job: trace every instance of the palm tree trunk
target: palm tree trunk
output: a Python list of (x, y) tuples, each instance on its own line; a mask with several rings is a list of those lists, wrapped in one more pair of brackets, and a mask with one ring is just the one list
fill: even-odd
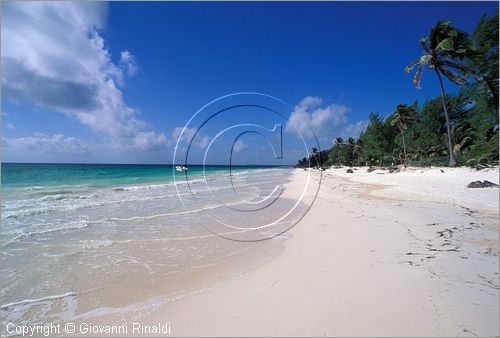
[(313, 157), (315, 164), (314, 162), (314, 166), (317, 170), (319, 167), (318, 155), (316, 152), (312, 154), (312, 159)]
[(454, 153), (454, 146), (451, 129), (450, 121), (450, 117), (447, 109), (446, 102), (445, 94), (442, 80), (441, 76), (437, 68), (434, 68), (439, 80), (441, 92), (442, 103), (445, 115), (446, 121), (447, 133), (449, 152), (449, 166), (451, 167), (455, 167), (458, 165), (457, 164)]
[(406, 169), (407, 158), (407, 155), (405, 142), (404, 133), (403, 129), (401, 128), (402, 139), (403, 143), (404, 156), (405, 160), (405, 164), (404, 165)]

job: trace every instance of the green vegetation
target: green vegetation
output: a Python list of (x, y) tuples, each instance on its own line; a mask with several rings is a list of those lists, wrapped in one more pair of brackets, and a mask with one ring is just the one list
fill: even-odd
[[(316, 152), (314, 158), (300, 160), (298, 166), (304, 166), (310, 162), (326, 165), (373, 165), (386, 166), (403, 164), (418, 166), (438, 165), (445, 166), (468, 165), (472, 166), (498, 164), (499, 154), (499, 100), (499, 69), (498, 50), (499, 38), (498, 12), (490, 18), (483, 17), (470, 35), (456, 28), (448, 21), (438, 22), (431, 30), (429, 36), (419, 40), (424, 54), (405, 68), (406, 73), (416, 70), (412, 82), (419, 89), (422, 73), (427, 69), (435, 73), (441, 89), (441, 95), (426, 101), (420, 105), (417, 101), (412, 104), (397, 104), (394, 112), (385, 118), (378, 113), (370, 113), (368, 126), (356, 140), (351, 138), (345, 141), (340, 137), (336, 138), (326, 161), (320, 161)], [(443, 76), (459, 87), (457, 94), (446, 94), (442, 80)]]
[(413, 108), (405, 104), (401, 104), (397, 106), (397, 110), (393, 115), (391, 122), (391, 126), (397, 125), (401, 132), (402, 142), (404, 154), (404, 163), (406, 163), (408, 159), (407, 155), (405, 139), (404, 134), (404, 130), (408, 129), (409, 125), (414, 121), (416, 113)]
[(420, 58), (407, 66), (405, 70), (406, 73), (410, 72), (413, 68), (417, 68), (413, 81), (415, 87), (420, 89), (420, 82), (424, 69), (428, 68), (435, 71), (440, 84), (442, 105), (446, 122), (447, 138), (449, 158), (449, 166), (456, 166), (457, 162), (455, 158), (454, 150), (454, 145), (450, 115), (447, 108), (447, 104), (441, 74), (442, 74), (452, 82), (460, 86), (464, 84), (469, 74), (472, 74), (472, 70), (466, 64), (473, 54), (472, 48), (469, 47), (469, 42), (467, 34), (453, 27), (450, 21), (445, 22), (441, 21), (432, 28), (429, 36), (424, 38), (419, 41), (424, 53)]

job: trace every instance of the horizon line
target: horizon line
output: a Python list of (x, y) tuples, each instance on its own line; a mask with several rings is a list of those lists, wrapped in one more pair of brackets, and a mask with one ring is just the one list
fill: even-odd
[(226, 164), (198, 164), (194, 163), (188, 164), (159, 163), (108, 163), (86, 162), (5, 162), (1, 161), (0, 165), (5, 164), (60, 164), (83, 165), (145, 165), (168, 166), (182, 165), (201, 166), (231, 166), (235, 167), (240, 166), (273, 166), (277, 167), (284, 166), (294, 166), (294, 164), (230, 164), (232, 165)]

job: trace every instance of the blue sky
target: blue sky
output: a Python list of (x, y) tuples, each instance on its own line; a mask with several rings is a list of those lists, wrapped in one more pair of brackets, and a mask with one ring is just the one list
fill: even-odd
[[(405, 65), (422, 54), (418, 42), (438, 19), (450, 19), (457, 27), (470, 32), (483, 14), (492, 14), (499, 2), (437, 2), (229, 3), (116, 2), (112, 3), (8, 3), (2, 2), (2, 113), (3, 161), (40, 162), (170, 163), (179, 132), (193, 114), (205, 104), (225, 94), (247, 91), (269, 94), (287, 102), (292, 107), (286, 113), (291, 118), (282, 121), (288, 153), (283, 162), (293, 163), (304, 153), (290, 140), (301, 133), (307, 139), (310, 135), (303, 128), (304, 120), (313, 128), (322, 149), (328, 147), (335, 136), (356, 136), (365, 126), (369, 113), (377, 111), (384, 115), (391, 113), (398, 103), (420, 101), (437, 96), (440, 90), (432, 73), (424, 74), (421, 91), (413, 88), (410, 75), (403, 73)], [(238, 143), (240, 163), (274, 163), (261, 139), (251, 137)], [(198, 133), (198, 154), (191, 159), (200, 162), (203, 148), (224, 123), (243, 123), (245, 113), (238, 122), (229, 118)], [(277, 122), (268, 116), (255, 118), (270, 128)], [(228, 157), (215, 154), (211, 162), (224, 163)], [(446, 82), (447, 91), (456, 91), (456, 87)], [(193, 135), (194, 129), (187, 129), (185, 136)]]

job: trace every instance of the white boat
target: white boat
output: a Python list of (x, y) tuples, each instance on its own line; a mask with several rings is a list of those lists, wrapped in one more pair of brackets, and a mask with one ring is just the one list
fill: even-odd
[(175, 168), (176, 170), (182, 172), (182, 171), (186, 171), (189, 169), (185, 166), (176, 166)]

